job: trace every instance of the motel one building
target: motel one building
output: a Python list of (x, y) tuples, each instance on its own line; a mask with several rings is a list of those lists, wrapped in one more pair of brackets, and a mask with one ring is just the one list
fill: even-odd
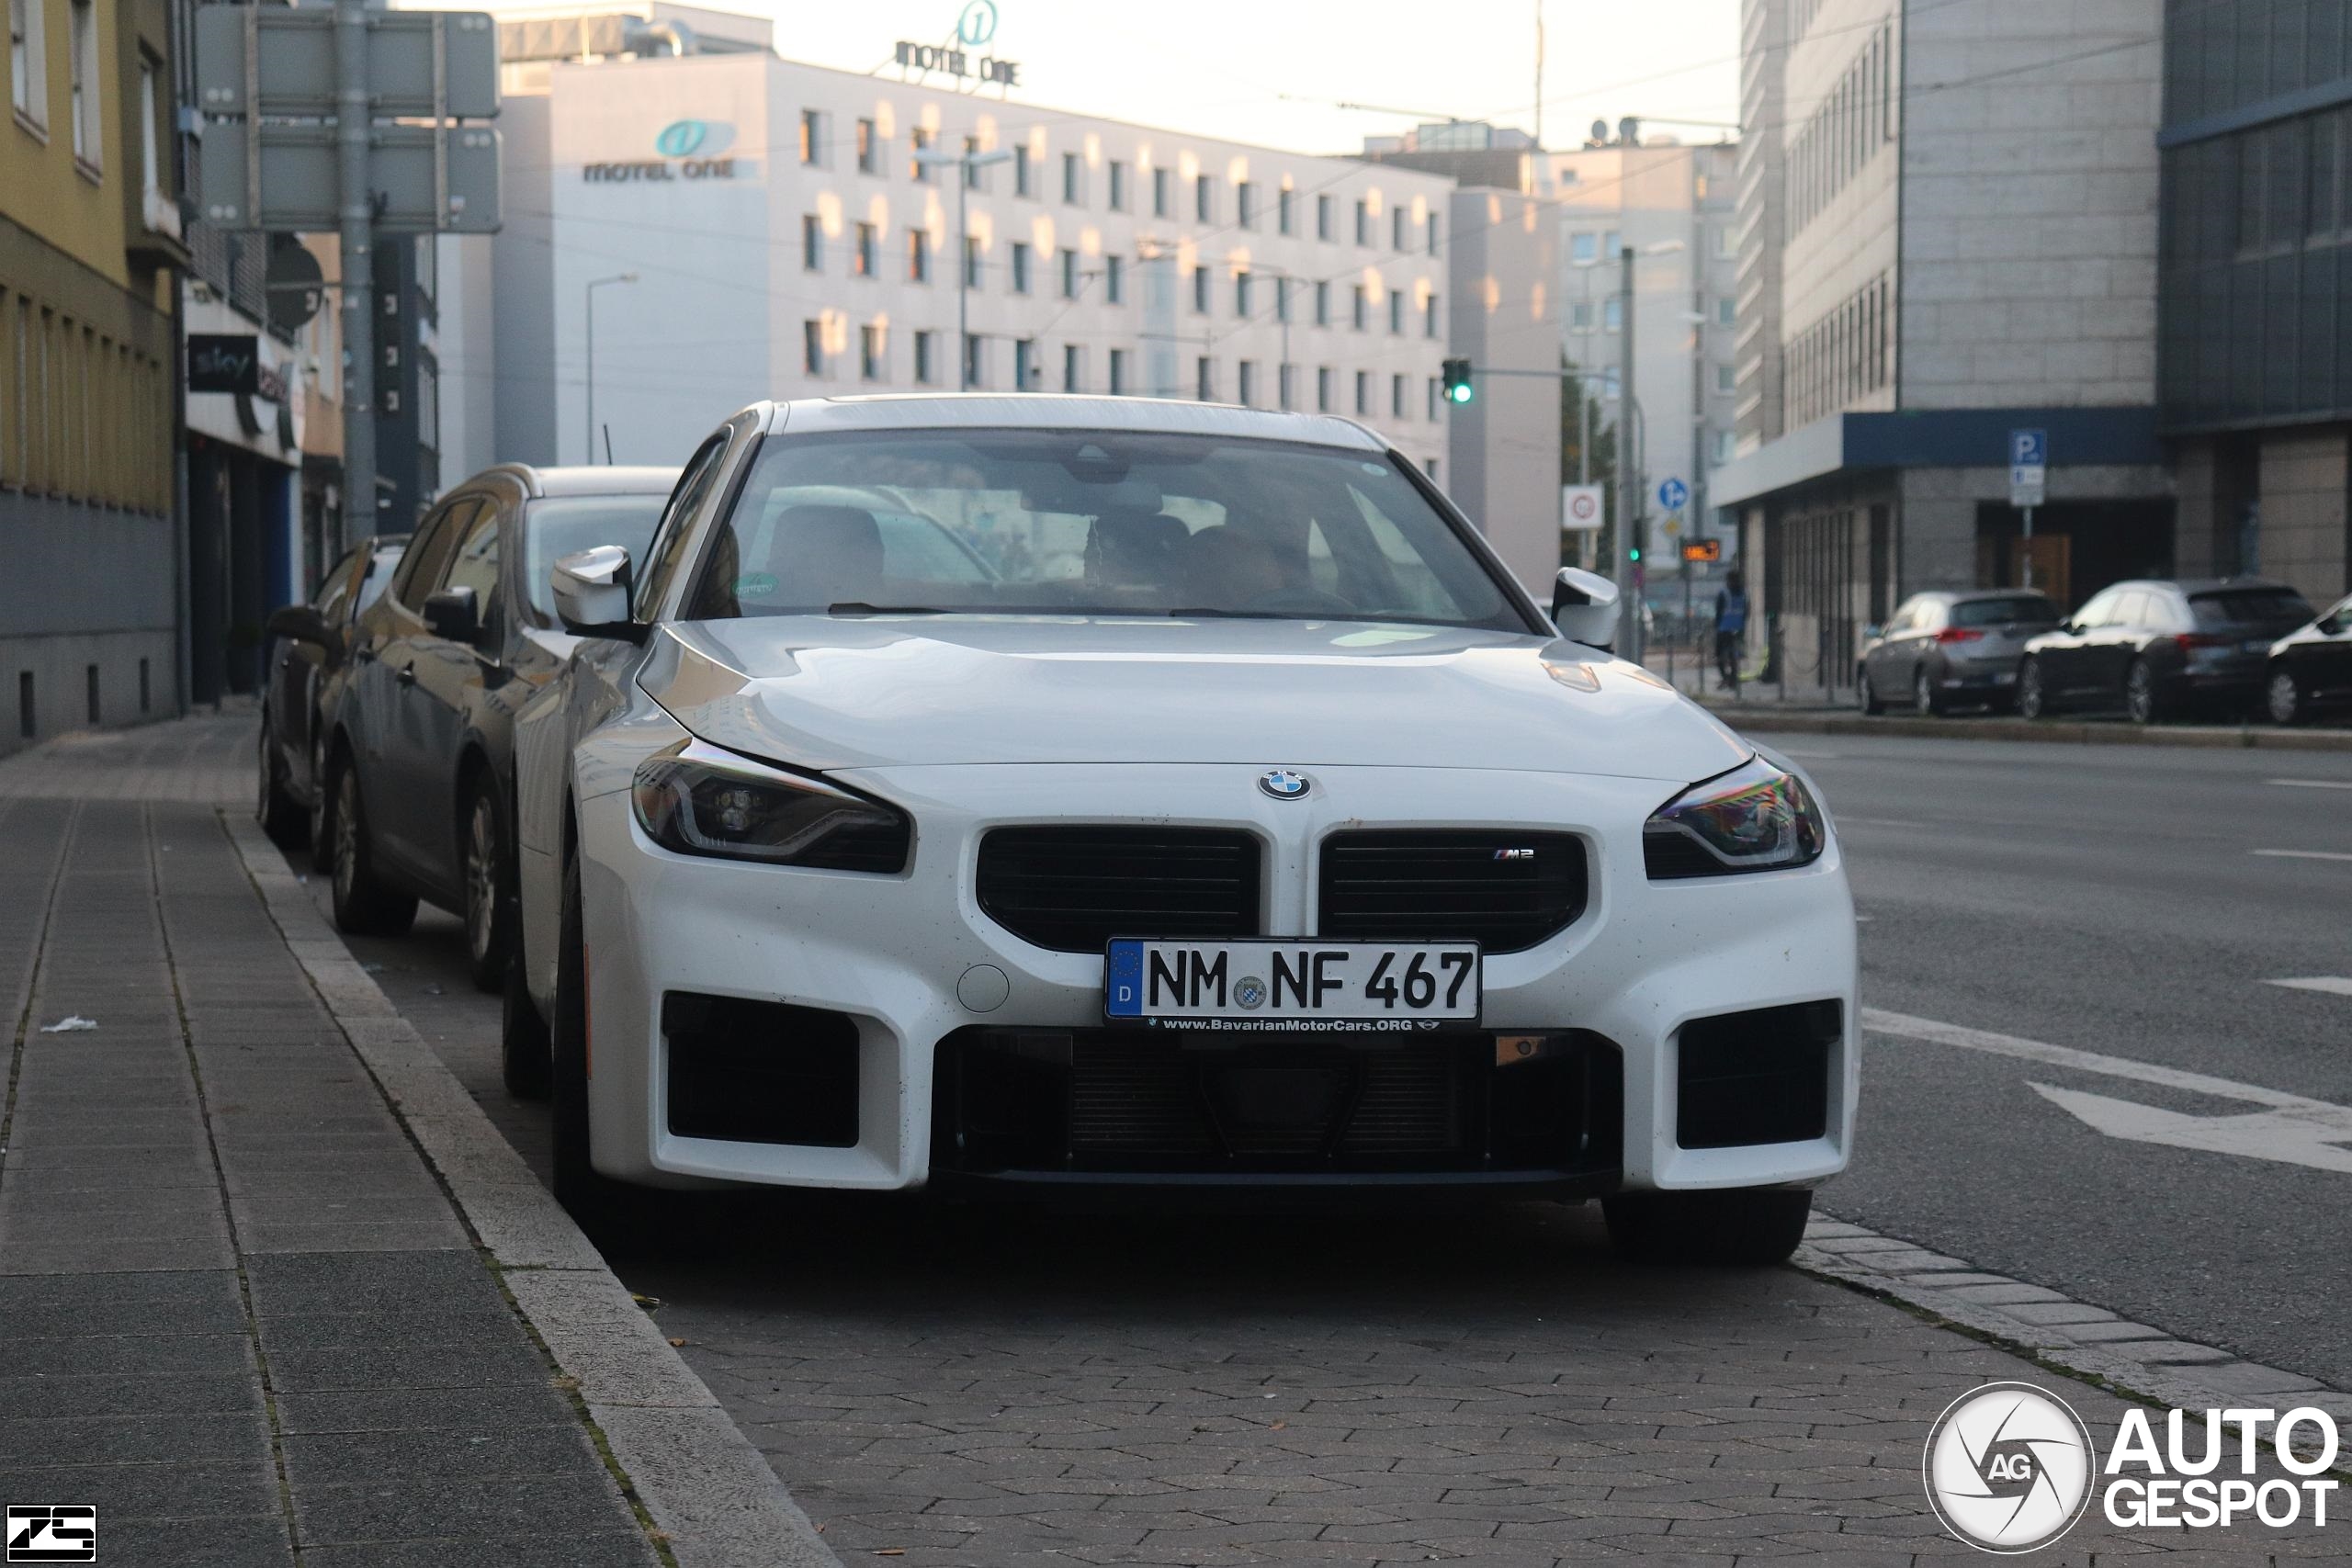
[[(1059, 112), (887, 66), (870, 76), (786, 61), (766, 47), (767, 21), (659, 5), (628, 17), (505, 23), (504, 231), (445, 265), (443, 331), (467, 345), (443, 376), (469, 412), (448, 471), (501, 460), (616, 462), (677, 464), (731, 411), (755, 399), (957, 389), (967, 365), (972, 388), (1196, 399), (1342, 414), (1370, 426), (1460, 494), (1447, 463), (1450, 423), (1464, 415), (1442, 398), (1452, 179), (1351, 159), (1295, 154)], [(1556, 558), (1556, 450), (1532, 464), (1511, 561), (1540, 592)]]

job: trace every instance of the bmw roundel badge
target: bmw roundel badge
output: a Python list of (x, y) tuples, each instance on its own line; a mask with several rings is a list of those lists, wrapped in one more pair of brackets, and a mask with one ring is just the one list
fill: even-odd
[(1258, 780), (1259, 788), (1271, 797), (1280, 800), (1293, 800), (1303, 798), (1309, 791), (1309, 781), (1304, 774), (1286, 769), (1273, 769), (1261, 773)]

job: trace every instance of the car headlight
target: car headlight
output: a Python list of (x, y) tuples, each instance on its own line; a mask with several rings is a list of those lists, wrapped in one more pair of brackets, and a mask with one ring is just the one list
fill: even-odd
[(636, 818), (654, 842), (675, 852), (813, 868), (892, 874), (905, 869), (911, 839), (911, 822), (904, 814), (885, 804), (807, 776), (791, 773), (695, 740), (686, 740), (667, 748), (638, 765), (631, 796)]
[(1824, 816), (1800, 780), (1758, 757), (1724, 773), (1694, 784), (1655, 812), (1645, 826), (1644, 845), (1647, 875), (1655, 881), (1792, 868), (1810, 863), (1821, 856), (1828, 838)]

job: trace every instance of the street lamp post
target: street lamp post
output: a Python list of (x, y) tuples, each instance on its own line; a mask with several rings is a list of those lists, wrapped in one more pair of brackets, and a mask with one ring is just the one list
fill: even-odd
[(952, 153), (928, 149), (915, 152), (915, 160), (919, 164), (934, 167), (953, 166), (958, 169), (958, 253), (955, 260), (958, 269), (958, 324), (959, 390), (972, 389), (972, 360), (968, 325), (968, 295), (970, 274), (967, 198), (975, 170), (1011, 160), (1014, 155), (1011, 149), (999, 149), (985, 152), (968, 147), (961, 152)]
[(586, 285), (586, 355), (585, 375), (587, 442), (585, 462), (591, 466), (595, 462), (596, 427), (594, 405), (595, 392), (594, 357), (595, 289), (611, 284), (635, 284), (640, 276), (633, 270), (592, 280)]

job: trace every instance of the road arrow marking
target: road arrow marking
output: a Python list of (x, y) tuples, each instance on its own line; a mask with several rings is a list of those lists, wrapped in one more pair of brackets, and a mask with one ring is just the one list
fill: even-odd
[(2352, 996), (2352, 977), (2327, 976), (2268, 979), (2265, 983), (2278, 987), (2343, 996)]
[(2124, 1140), (2233, 1155), (2352, 1174), (2352, 1149), (2341, 1145), (2352, 1137), (2352, 1109), (2332, 1108), (2333, 1117), (2324, 1118), (2302, 1112), (2274, 1111), (2213, 1117), (2193, 1115), (2087, 1092), (2031, 1082), (2032, 1089), (2102, 1134)]
[(2216, 1077), (1868, 1008), (1860, 1010), (1860, 1023), (1867, 1031), (1939, 1043), (2069, 1069), (2138, 1081), (2287, 1111), (2326, 1115), (2346, 1114), (2344, 1109), (2324, 1101)]

